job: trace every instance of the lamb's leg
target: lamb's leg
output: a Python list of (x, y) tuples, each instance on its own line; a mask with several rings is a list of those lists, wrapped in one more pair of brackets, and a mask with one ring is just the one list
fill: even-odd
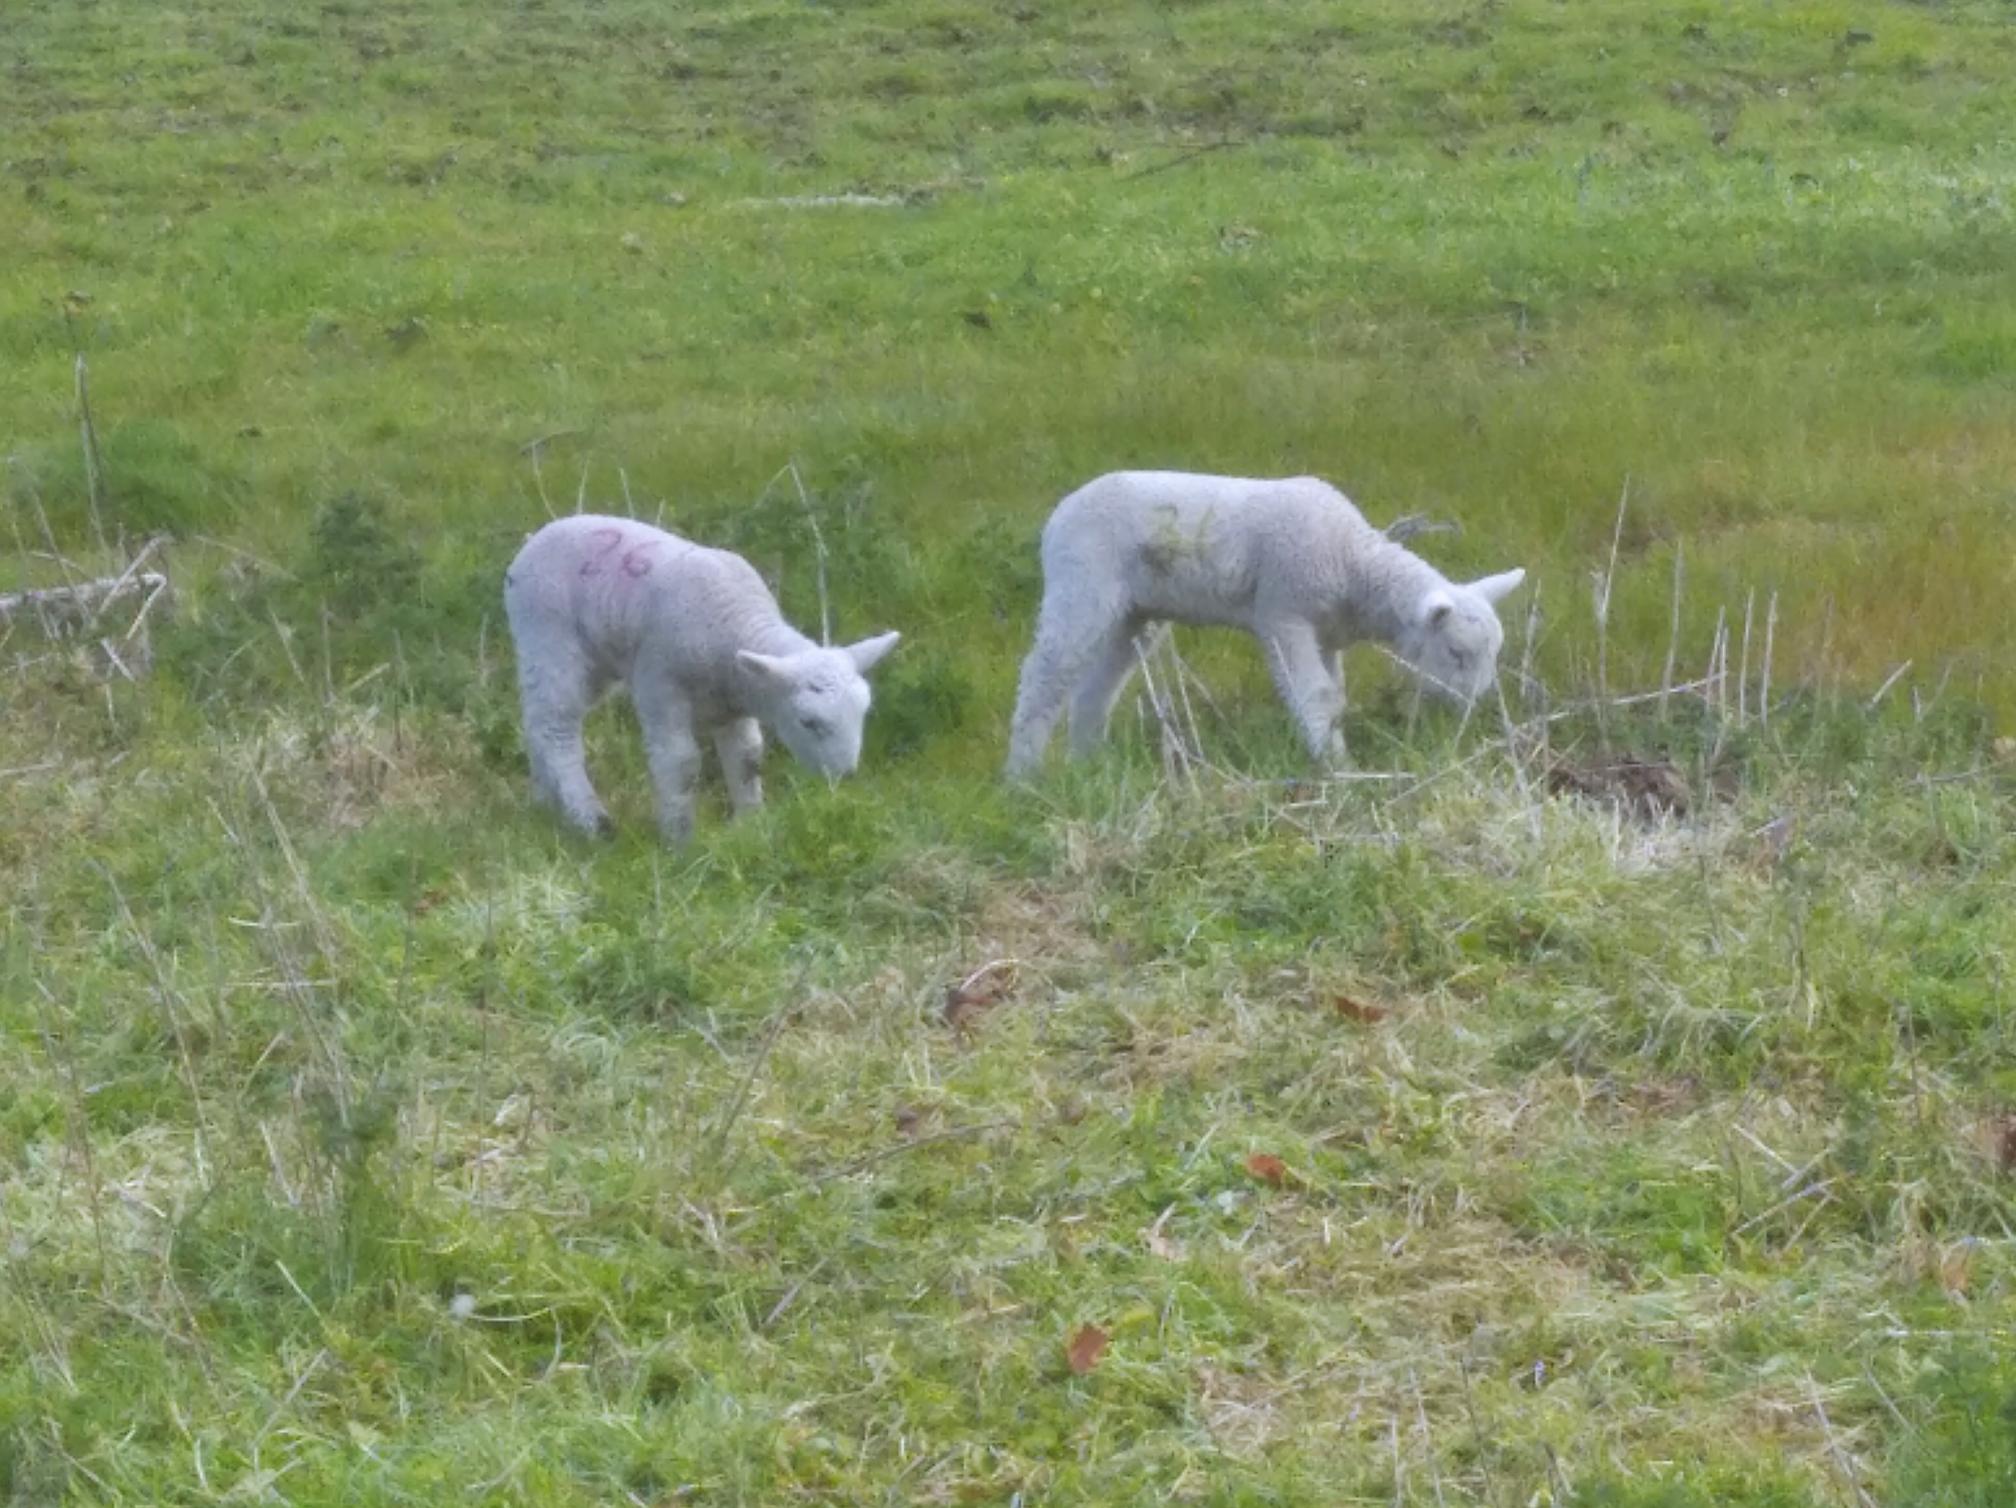
[(521, 643), (519, 673), (524, 734), (535, 797), (557, 809), (566, 822), (587, 833), (607, 835), (614, 827), (587, 775), (583, 734), (583, 719), (602, 689), (586, 657), (577, 653), (545, 654), (527, 651)]
[(714, 741), (733, 811), (739, 814), (760, 807), (762, 802), (761, 769), (763, 738), (760, 726), (754, 718), (743, 718), (728, 723), (715, 730)]
[(1098, 647), (1091, 667), (1082, 677), (1069, 705), (1068, 720), (1070, 751), (1075, 759), (1090, 754), (1104, 738), (1113, 707), (1138, 662), (1135, 639), (1139, 624), (1128, 620), (1109, 631)]
[(1256, 630), (1265, 648), (1268, 666), (1281, 696), (1294, 717), (1310, 757), (1320, 765), (1333, 769), (1346, 763), (1344, 743), (1337, 724), (1343, 708), (1343, 694), (1326, 663), (1326, 655), (1311, 625), (1294, 621), (1270, 625)]
[(1097, 612), (1064, 612), (1046, 595), (1033, 646), (1022, 667), (1016, 708), (1013, 716), (1006, 772), (1011, 779), (1032, 773), (1042, 759), (1066, 703), (1102, 650), (1115, 624), (1115, 615)]
[(634, 678), (630, 692), (641, 722), (661, 833), (667, 842), (677, 847), (690, 839), (694, 818), (694, 798), (703, 756), (695, 735), (690, 704), (672, 685), (647, 675)]

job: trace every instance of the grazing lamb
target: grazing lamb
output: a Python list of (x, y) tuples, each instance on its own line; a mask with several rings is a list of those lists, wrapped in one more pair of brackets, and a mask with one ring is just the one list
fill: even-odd
[(1274, 680), (1314, 760), (1336, 764), (1344, 755), (1336, 725), (1344, 703), (1337, 658), (1346, 645), (1367, 638), (1389, 643), (1429, 686), (1467, 703), (1492, 685), (1503, 632), (1492, 605), (1519, 585), (1525, 573), (1518, 568), (1460, 586), (1370, 525), (1340, 491), (1316, 478), (1252, 479), (1163, 472), (1118, 472), (1099, 477), (1062, 500), (1045, 526), (1041, 544), (1044, 592), (1033, 648), (1023, 664), (1006, 768), (1012, 778), (1036, 768), (1068, 700), (1071, 753), (1081, 757), (1099, 743), (1117, 696), (1136, 663), (1135, 636), (1146, 623), (1157, 620), (1240, 626), (1259, 638)]
[(662, 832), (674, 844), (690, 836), (702, 732), (712, 736), (735, 812), (761, 804), (762, 723), (800, 760), (833, 780), (857, 767), (870, 692), (864, 676), (896, 645), (899, 635), (889, 632), (844, 648), (821, 648), (789, 626), (757, 572), (743, 559), (629, 519), (579, 514), (549, 523), (530, 537), (506, 572), (504, 598), (518, 663), (525, 734), (535, 791), (577, 829), (607, 833), (612, 825), (585, 769), (582, 729), (584, 715), (613, 681), (623, 681), (640, 716)]

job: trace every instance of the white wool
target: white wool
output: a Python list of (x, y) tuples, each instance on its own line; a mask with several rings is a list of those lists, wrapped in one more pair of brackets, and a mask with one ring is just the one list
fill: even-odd
[(1042, 532), (1044, 592), (1033, 649), (1024, 661), (1006, 768), (1015, 777), (1036, 767), (1068, 702), (1071, 752), (1082, 756), (1100, 741), (1114, 702), (1135, 665), (1134, 638), (1146, 624), (1160, 620), (1241, 627), (1259, 639), (1275, 682), (1314, 760), (1337, 764), (1344, 755), (1336, 725), (1344, 702), (1337, 660), (1345, 646), (1366, 639), (1388, 643), (1432, 689), (1471, 701), (1492, 685), (1504, 633), (1492, 606), (1524, 579), (1519, 568), (1460, 586), (1369, 524), (1341, 492), (1317, 478), (1255, 479), (1162, 472), (1117, 472), (1097, 478), (1061, 501)]
[(632, 519), (579, 514), (554, 521), (531, 536), (506, 572), (504, 597), (518, 664), (526, 743), (536, 793), (583, 831), (606, 832), (611, 823), (585, 772), (581, 723), (589, 709), (615, 682), (624, 684), (640, 717), (662, 831), (675, 844), (690, 835), (703, 735), (714, 743), (736, 812), (761, 804), (760, 764), (765, 726), (801, 761), (833, 779), (857, 767), (870, 692), (864, 677), (898, 642), (893, 631), (843, 648), (822, 648), (788, 625), (758, 573), (738, 554), (704, 547)]

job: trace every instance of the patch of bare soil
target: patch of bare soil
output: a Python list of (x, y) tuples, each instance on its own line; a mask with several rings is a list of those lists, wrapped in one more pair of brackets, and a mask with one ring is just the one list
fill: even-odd
[(1647, 821), (1686, 816), (1694, 808), (1696, 799), (1687, 779), (1675, 765), (1665, 760), (1644, 760), (1629, 756), (1583, 764), (1563, 758), (1555, 761), (1546, 772), (1546, 787), (1551, 795), (1574, 795), (1615, 805), (1633, 817)]

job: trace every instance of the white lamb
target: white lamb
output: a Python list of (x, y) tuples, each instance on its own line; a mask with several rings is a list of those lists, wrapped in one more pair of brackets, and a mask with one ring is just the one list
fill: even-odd
[(1369, 524), (1341, 492), (1317, 478), (1253, 479), (1164, 472), (1118, 472), (1099, 477), (1063, 499), (1045, 526), (1040, 546), (1045, 589), (1033, 648), (1023, 664), (1006, 768), (1012, 778), (1037, 767), (1068, 700), (1071, 753), (1081, 757), (1099, 743), (1116, 699), (1136, 663), (1135, 635), (1155, 620), (1238, 626), (1254, 634), (1313, 759), (1335, 765), (1344, 758), (1337, 722), (1344, 706), (1339, 653), (1362, 638), (1387, 642), (1431, 688), (1467, 703), (1492, 685), (1504, 634), (1492, 605), (1519, 585), (1525, 573), (1518, 568), (1460, 586)]
[(764, 724), (802, 761), (832, 780), (856, 768), (871, 694), (864, 678), (900, 638), (892, 631), (843, 648), (822, 648), (788, 626), (759, 574), (737, 554), (703, 547), (638, 521), (582, 514), (550, 522), (530, 537), (507, 571), (503, 597), (517, 656), (525, 735), (535, 792), (578, 829), (606, 834), (612, 824), (585, 771), (582, 729), (585, 714), (614, 681), (625, 683), (642, 726), (661, 830), (675, 844), (690, 836), (703, 733), (715, 744), (734, 812), (761, 803), (760, 764)]

